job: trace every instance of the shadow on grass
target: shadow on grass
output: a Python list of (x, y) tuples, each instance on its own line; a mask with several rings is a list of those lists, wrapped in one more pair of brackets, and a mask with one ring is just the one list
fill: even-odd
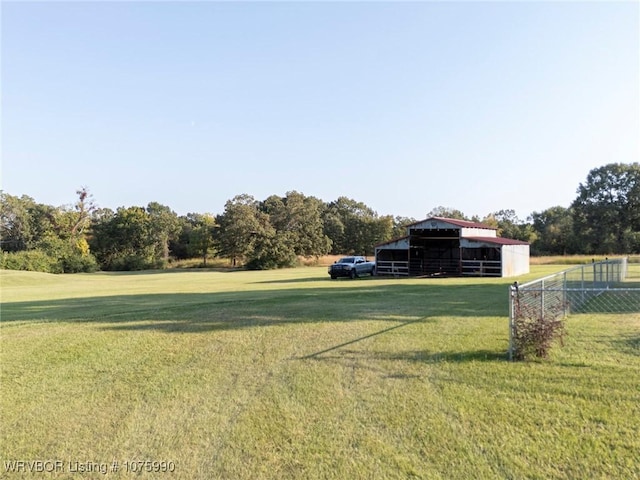
[(395, 360), (407, 360), (417, 362), (430, 363), (451, 362), (455, 363), (468, 362), (485, 362), (508, 361), (508, 357), (507, 352), (503, 351), (482, 350), (452, 351), (436, 352), (424, 351), (404, 352), (404, 353), (389, 355), (388, 359)]
[(269, 280), (252, 282), (252, 284), (287, 284), (304, 283), (315, 282), (330, 281), (328, 274), (327, 277), (314, 277), (298, 278), (275, 280)]
[(235, 268), (213, 267), (201, 267), (195, 268), (173, 268), (148, 270), (130, 271), (101, 271), (93, 273), (90, 275), (99, 276), (111, 276), (115, 277), (142, 276), (148, 275), (157, 276), (176, 274), (193, 273), (209, 273), (213, 272), (224, 273), (232, 273), (241, 272), (246, 270)]
[(628, 334), (623, 336), (621, 339), (616, 341), (617, 346), (623, 353), (635, 355), (640, 357), (640, 334)]
[(132, 295), (98, 296), (40, 301), (11, 302), (2, 304), (1, 323), (58, 321), (94, 323), (105, 329), (134, 331), (152, 329), (168, 332), (199, 332), (275, 326), (287, 324), (363, 321), (391, 321), (396, 329), (398, 322), (410, 323), (417, 318), (425, 319), (441, 316), (470, 317), (507, 317), (508, 301), (504, 286), (495, 284), (466, 286), (452, 285), (380, 284), (374, 281), (357, 281), (313, 288), (285, 288), (270, 290), (252, 290), (237, 292), (136, 294)]
[(300, 358), (307, 359), (316, 358), (327, 353), (364, 340), (404, 327), (408, 325), (414, 324), (422, 320), (412, 320), (407, 322), (387, 328), (381, 330), (367, 335), (356, 338), (350, 341), (339, 344), (322, 350), (305, 356)]
[[(483, 349), (475, 350), (451, 351), (436, 352), (423, 350), (393, 353), (346, 350), (326, 355), (327, 353), (332, 352), (340, 348), (374, 336), (374, 335), (366, 336), (301, 358), (302, 359), (308, 359), (332, 361), (358, 360), (393, 361), (403, 361), (419, 363), (441, 363), (446, 362), (453, 363), (476, 362), (508, 362), (508, 356), (506, 351), (495, 351)], [(384, 330), (375, 334), (385, 333)], [(407, 324), (397, 326), (400, 327)]]
[(303, 278), (299, 278), (276, 280), (270, 280), (251, 282), (255, 284), (287, 284), (291, 283), (327, 281), (334, 283), (335, 282), (347, 282), (370, 281), (374, 281), (378, 279), (384, 280), (388, 280), (388, 277), (379, 277), (368, 275), (360, 276), (354, 279), (347, 277), (340, 277), (336, 279), (331, 279), (328, 274), (325, 276), (320, 276)]

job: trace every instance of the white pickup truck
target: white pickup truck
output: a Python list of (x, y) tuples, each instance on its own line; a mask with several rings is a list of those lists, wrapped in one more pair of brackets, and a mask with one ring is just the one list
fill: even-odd
[(348, 256), (340, 259), (330, 266), (328, 270), (331, 279), (335, 279), (339, 277), (346, 277), (355, 278), (362, 274), (369, 274), (373, 276), (375, 273), (375, 262), (371, 262), (362, 256)]

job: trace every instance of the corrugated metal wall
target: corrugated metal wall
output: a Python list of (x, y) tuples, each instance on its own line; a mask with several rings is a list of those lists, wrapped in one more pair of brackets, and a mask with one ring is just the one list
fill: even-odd
[(530, 250), (529, 245), (502, 245), (502, 277), (511, 277), (529, 273), (529, 256)]

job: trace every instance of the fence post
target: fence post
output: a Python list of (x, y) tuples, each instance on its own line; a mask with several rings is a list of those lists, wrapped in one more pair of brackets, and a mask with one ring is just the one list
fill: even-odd
[(514, 337), (515, 319), (515, 313), (516, 298), (518, 291), (518, 283), (516, 280), (509, 288), (509, 337), (508, 360), (513, 362), (513, 352), (514, 348), (513, 341)]
[(567, 282), (567, 271), (563, 272), (563, 283), (562, 287), (563, 293), (563, 312), (565, 318), (568, 314), (568, 301)]
[(540, 317), (542, 320), (545, 316), (545, 281), (543, 278), (541, 281), (541, 293), (540, 297), (541, 301), (540, 308)]

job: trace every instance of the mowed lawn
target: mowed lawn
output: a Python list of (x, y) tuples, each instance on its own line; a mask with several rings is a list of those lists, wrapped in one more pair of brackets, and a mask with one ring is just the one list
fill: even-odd
[[(564, 348), (555, 348), (549, 361), (508, 363), (508, 279), (396, 279), (370, 278), (330, 281), (325, 268), (311, 267), (267, 272), (168, 271), (124, 274), (55, 275), (0, 271), (2, 302), (0, 333), (0, 478), (22, 478), (26, 474), (8, 472), (11, 462), (60, 461), (59, 470), (45, 474), (47, 478), (103, 478), (100, 468), (108, 468), (108, 478), (334, 479), (640, 478), (640, 314), (592, 314), (569, 317)], [(559, 266), (534, 266), (523, 282), (564, 268)], [(169, 465), (173, 473), (146, 472)], [(78, 473), (85, 465), (99, 472)]]

